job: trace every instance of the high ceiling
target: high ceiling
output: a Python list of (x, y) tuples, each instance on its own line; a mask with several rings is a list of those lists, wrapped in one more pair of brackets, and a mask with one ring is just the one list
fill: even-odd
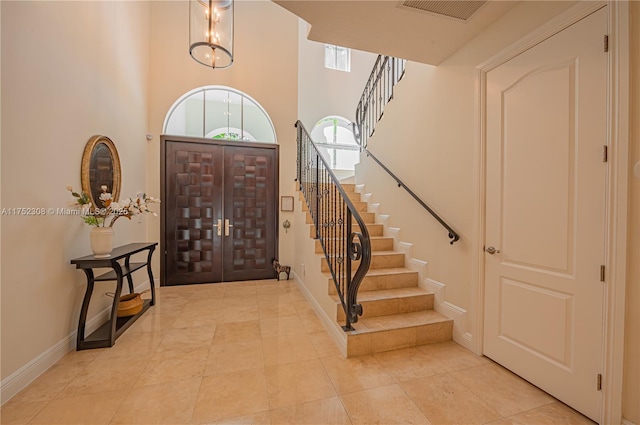
[[(334, 44), (375, 53), (389, 55), (429, 64), (437, 65), (453, 53), (512, 8), (519, 1), (443, 1), (412, 0), (406, 1), (371, 0), (340, 1), (331, 0), (273, 0), (273, 1), (311, 24), (308, 39), (325, 43)], [(465, 12), (470, 13), (479, 6), (478, 10), (466, 20), (443, 15), (442, 13), (459, 14), (463, 17)], [(422, 9), (438, 10), (438, 13), (421, 10)]]

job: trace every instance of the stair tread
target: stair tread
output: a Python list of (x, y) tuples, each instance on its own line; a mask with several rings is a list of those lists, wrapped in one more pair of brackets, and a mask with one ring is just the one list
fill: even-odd
[(404, 253), (396, 251), (382, 250), (380, 251), (372, 251), (371, 254), (373, 256), (378, 256), (397, 255), (404, 255)]
[[(397, 288), (362, 291), (358, 291), (358, 302), (365, 302), (380, 301), (394, 299), (406, 298), (418, 296), (424, 296), (433, 295), (432, 293), (422, 288), (417, 287), (405, 287)], [(329, 296), (337, 303), (340, 303), (338, 295), (333, 294)]]
[(367, 276), (380, 276), (384, 275), (405, 274), (417, 274), (417, 272), (408, 268), (403, 267), (399, 268), (387, 268), (369, 269)]
[[(408, 268), (404, 267), (398, 268), (385, 268), (369, 269), (366, 276), (380, 276), (402, 274), (417, 274), (417, 272)], [(331, 278), (331, 274), (327, 272), (322, 272), (328, 277), (326, 278)], [(322, 254), (316, 254), (319, 256)], [(355, 270), (352, 272), (355, 273)]]
[(399, 298), (405, 298), (419, 296), (432, 295), (432, 293), (420, 287), (405, 287), (401, 288), (384, 289), (365, 291), (358, 291), (358, 302), (385, 300)]
[(426, 310), (424, 311), (366, 318), (362, 318), (353, 326), (357, 329), (347, 333), (353, 335), (385, 331), (397, 329), (402, 329), (440, 323), (452, 320), (439, 313), (434, 310)]

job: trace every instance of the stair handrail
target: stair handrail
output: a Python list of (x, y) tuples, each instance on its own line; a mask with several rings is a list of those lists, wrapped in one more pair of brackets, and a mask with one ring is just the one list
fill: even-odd
[(364, 151), (367, 156), (371, 158), (385, 171), (395, 180), (398, 186), (404, 189), (427, 211), (448, 231), (448, 237), (451, 239), (450, 244), (452, 245), (461, 238), (459, 234), (449, 225), (430, 207), (414, 192), (396, 175), (377, 158), (367, 149), (365, 147)]
[(393, 97), (394, 86), (403, 78), (405, 71), (406, 60), (388, 56), (379, 55), (377, 58), (366, 84), (357, 107), (355, 116), (358, 133), (356, 139), (362, 148), (366, 148), (368, 139), (375, 131), (375, 125), (382, 117), (384, 113), (384, 107)]
[[(363, 311), (362, 305), (357, 302), (358, 290), (371, 264), (371, 243), (366, 224), (302, 123), (298, 120), (295, 125), (297, 129), (297, 182), (304, 196), (316, 230), (316, 238), (320, 241), (329, 270), (345, 313), (346, 323), (342, 327), (345, 332), (354, 330), (352, 324), (357, 322)], [(352, 276), (352, 262), (361, 260), (356, 271)], [(359, 227), (359, 231), (353, 231), (353, 219)]]

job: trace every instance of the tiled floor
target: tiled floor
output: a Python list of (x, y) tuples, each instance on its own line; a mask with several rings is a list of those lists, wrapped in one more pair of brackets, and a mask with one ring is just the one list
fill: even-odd
[(293, 282), (271, 280), (159, 288), (158, 302), (110, 348), (72, 352), (1, 408), (1, 424), (385, 424), (592, 424), (589, 420), (487, 359), (476, 356), (453, 342), (425, 346), (348, 359), (342, 357), (313, 311)]

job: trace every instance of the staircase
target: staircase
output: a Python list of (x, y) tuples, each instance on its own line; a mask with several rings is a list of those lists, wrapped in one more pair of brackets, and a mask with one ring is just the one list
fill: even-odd
[[(355, 184), (343, 183), (342, 186), (360, 213), (365, 222), (371, 238), (372, 259), (370, 267), (360, 287), (357, 300), (363, 306), (363, 313), (358, 322), (353, 325), (356, 330), (347, 332), (347, 357), (351, 357), (451, 340), (453, 329), (453, 321), (433, 310), (435, 296), (418, 286), (418, 273), (405, 267), (404, 253), (393, 251), (393, 239), (384, 235), (384, 225), (375, 223), (375, 213), (367, 212), (368, 204), (361, 199)], [(321, 263), (321, 271), (327, 275), (328, 294), (335, 300), (335, 322), (342, 323), (345, 319), (345, 314), (338, 297), (319, 240), (316, 241), (315, 249)], [(315, 238), (316, 232), (305, 202), (303, 208), (307, 216), (306, 221), (310, 228), (310, 237)]]

